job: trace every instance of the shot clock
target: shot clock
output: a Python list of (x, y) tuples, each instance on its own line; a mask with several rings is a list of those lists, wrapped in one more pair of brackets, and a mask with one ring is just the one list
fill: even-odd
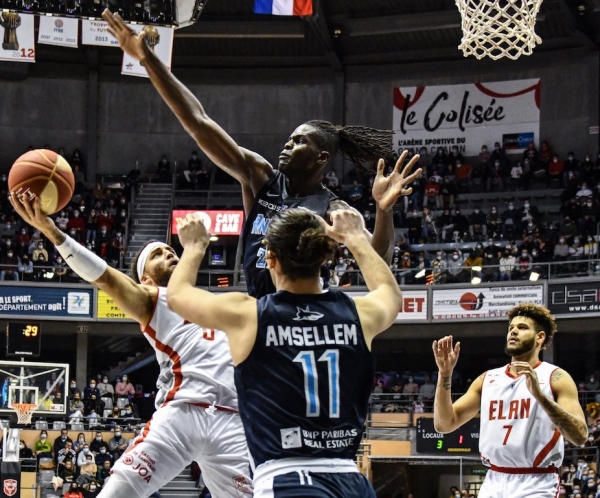
[(36, 357), (40, 355), (41, 349), (41, 328), (39, 323), (27, 322), (8, 322), (7, 326), (6, 335), (7, 339), (6, 344), (6, 356)]
[(436, 432), (433, 426), (433, 419), (421, 417), (417, 422), (417, 428), (416, 451), (420, 454), (479, 454), (479, 434), (480, 422), (478, 418), (468, 422), (454, 432), (446, 434), (441, 434)]

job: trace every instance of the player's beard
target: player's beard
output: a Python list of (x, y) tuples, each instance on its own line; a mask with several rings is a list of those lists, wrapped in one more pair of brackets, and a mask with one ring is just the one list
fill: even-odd
[(152, 277), (152, 279), (158, 287), (167, 287), (171, 276), (175, 268), (176, 267), (168, 266), (166, 267), (161, 267), (155, 268), (154, 274)]
[(536, 341), (535, 337), (530, 338), (532, 339), (525, 340), (521, 342), (515, 346), (511, 346), (507, 343), (505, 346), (505, 353), (509, 356), (513, 357), (517, 357), (527, 353), (531, 351), (535, 348), (535, 341)]

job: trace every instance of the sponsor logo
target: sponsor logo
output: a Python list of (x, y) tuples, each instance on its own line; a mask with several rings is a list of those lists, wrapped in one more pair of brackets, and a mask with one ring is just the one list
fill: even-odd
[(90, 296), (88, 293), (78, 292), (68, 292), (67, 301), (67, 310), (68, 314), (90, 314)]
[(280, 429), (281, 437), (281, 443), (283, 449), (297, 448), (302, 447), (302, 444), (300, 427), (290, 428)]
[(315, 321), (321, 319), (324, 315), (318, 312), (310, 311), (308, 305), (305, 310), (297, 306), (297, 316), (292, 320), (297, 321)]
[(5, 479), (3, 482), (3, 486), (4, 494), (7, 496), (14, 496), (17, 491), (17, 481), (14, 479)]
[(502, 139), (503, 146), (506, 150), (525, 149), (530, 142), (534, 141), (534, 132), (525, 132), (527, 133), (503, 134)]
[(54, 22), (54, 26), (57, 28), (62, 28), (64, 26), (64, 22), (60, 19), (56, 19)]
[(132, 464), (134, 460), (132, 456), (128, 454), (127, 454), (122, 457), (122, 460), (125, 465), (130, 465)]
[(467, 292), (461, 296), (460, 301), (459, 299), (459, 304), (464, 310), (469, 311), (476, 311), (482, 308), (485, 297), (482, 293), (476, 295), (470, 292)]
[(278, 197), (280, 194), (276, 192), (274, 193), (269, 191), (265, 194), (269, 197)]
[(252, 496), (252, 483), (246, 476), (240, 475), (232, 478), (233, 484), (237, 494), (238, 498), (242, 498), (246, 496)]

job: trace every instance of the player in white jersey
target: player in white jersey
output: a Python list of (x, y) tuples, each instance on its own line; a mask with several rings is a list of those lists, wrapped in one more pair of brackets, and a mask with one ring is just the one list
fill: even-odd
[(480, 413), (481, 423), (479, 446), (482, 462), (489, 468), (478, 498), (554, 498), (558, 496), (560, 479), (558, 473), (563, 457), (563, 437), (579, 447), (587, 438), (587, 426), (574, 381), (566, 371), (548, 363), (539, 360), (539, 352), (549, 344), (556, 330), (555, 319), (545, 307), (531, 303), (522, 303), (509, 310), (509, 324), (505, 351), (511, 358), (511, 364), (485, 372), (476, 379), (465, 394), (453, 404), (451, 398), (451, 379), (460, 351), (460, 342), (453, 347), (452, 335), (433, 342), (433, 350), (439, 371), (434, 407), (434, 425), (437, 432), (444, 433), (452, 432)]
[(166, 285), (179, 260), (172, 248), (161, 242), (150, 242), (144, 246), (135, 260), (131, 278), (107, 265), (104, 261), (59, 230), (51, 219), (40, 212), (38, 199), (31, 205), (27, 199), (10, 197), (13, 207), (26, 222), (38, 229), (55, 245), (67, 264), (78, 274), (110, 295), (123, 311), (140, 323), (142, 331), (155, 350), (160, 367), (156, 405), (157, 410), (135, 441), (115, 464), (110, 478), (98, 498), (146, 498), (170, 481), (194, 460), (200, 465), (203, 478), (215, 498), (249, 498), (252, 494), (247, 445), (240, 417), (233, 375), (233, 364), (226, 336), (222, 331), (204, 329), (185, 321), (166, 306)]

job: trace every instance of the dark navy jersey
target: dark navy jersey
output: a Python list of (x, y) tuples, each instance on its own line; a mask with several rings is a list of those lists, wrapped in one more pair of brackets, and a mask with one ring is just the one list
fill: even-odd
[(280, 291), (257, 300), (258, 326), (256, 341), (248, 358), (235, 368), (235, 381), (238, 394), (238, 402), (250, 452), (256, 466), (270, 460), (293, 457), (334, 458), (354, 458), (362, 436), (374, 374), (374, 360), (365, 342), (354, 300), (341, 291), (331, 291), (316, 295), (301, 295)]
[(286, 187), (287, 177), (279, 171), (275, 171), (273, 176), (259, 191), (246, 221), (243, 232), (243, 246), (244, 256), (243, 263), (248, 291), (249, 295), (258, 298), (276, 291), (266, 265), (266, 249), (262, 244), (270, 219), (278, 213), (290, 208), (300, 207), (305, 208), (323, 217), (327, 214), (330, 202), (338, 197), (325, 187), (310, 196), (297, 198), (288, 196)]

